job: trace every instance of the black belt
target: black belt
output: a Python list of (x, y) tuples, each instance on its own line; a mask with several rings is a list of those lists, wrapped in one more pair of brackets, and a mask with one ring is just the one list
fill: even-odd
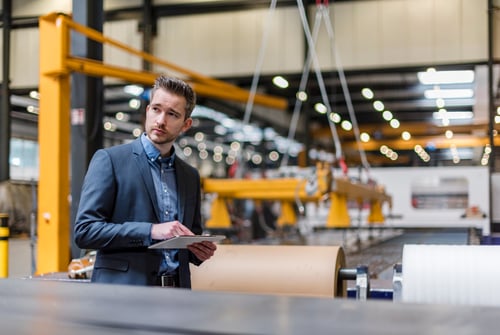
[(169, 274), (165, 275), (161, 275), (157, 277), (157, 283), (155, 283), (159, 286), (166, 287), (179, 287), (179, 283), (178, 280), (177, 275)]

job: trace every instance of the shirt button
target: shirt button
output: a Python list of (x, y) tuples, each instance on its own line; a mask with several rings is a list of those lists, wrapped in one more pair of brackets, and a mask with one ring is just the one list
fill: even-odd
[(168, 215), (170, 213), (167, 211), (165, 211), (165, 214)]

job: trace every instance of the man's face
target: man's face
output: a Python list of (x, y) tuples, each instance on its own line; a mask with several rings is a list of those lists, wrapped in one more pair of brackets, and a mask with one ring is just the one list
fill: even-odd
[(174, 94), (163, 89), (158, 89), (155, 93), (146, 109), (146, 116), (145, 125), (146, 133), (149, 138), (156, 146), (160, 148), (164, 145), (169, 150), (171, 145), (181, 133), (186, 131), (191, 127), (192, 119), (190, 118), (185, 119), (185, 113), (186, 101), (184, 97)]

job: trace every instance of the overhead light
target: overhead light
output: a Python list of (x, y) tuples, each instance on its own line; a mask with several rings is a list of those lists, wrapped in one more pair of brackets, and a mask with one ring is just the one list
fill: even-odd
[(474, 96), (474, 93), (472, 89), (428, 89), (430, 90), (425, 90), (424, 94), (427, 99), (450, 99), (457, 98), (455, 99), (462, 98), (470, 98)]
[(390, 126), (395, 129), (399, 128), (400, 127), (400, 123), (399, 120), (395, 119), (391, 119), (393, 120), (390, 120)]
[(26, 107), (27, 111), (28, 112), (32, 114), (34, 114), (38, 115), (39, 113), (39, 108), (35, 106), (31, 105), (30, 105)]
[(368, 133), (364, 132), (360, 134), (360, 139), (361, 141), (367, 143), (365, 142), (369, 142), (370, 138), (370, 135)]
[(421, 84), (426, 85), (450, 84), (471, 83), (474, 81), (474, 70), (458, 70), (456, 71), (432, 71), (418, 72), (417, 75), (419, 80)]
[(385, 111), (384, 111), (382, 115), (383, 117), (386, 121), (390, 121), (393, 117), (393, 115), (391, 111), (387, 110)]
[(39, 99), (39, 92), (34, 90), (29, 92), (29, 96), (34, 99)]
[(364, 98), (365, 97), (367, 99), (372, 99), (374, 96), (374, 94), (372, 90), (368, 88), (363, 88), (361, 92)]
[(411, 133), (407, 132), (409, 131), (405, 131), (403, 132), (402, 132), (401, 136), (403, 140), (407, 141), (411, 139)]
[(378, 100), (373, 102), (373, 106), (375, 109), (376, 110), (381, 112), (382, 111), (386, 108), (385, 107), (383, 103), (380, 101)]
[(314, 109), (317, 110), (315, 111), (321, 114), (326, 114), (327, 110), (326, 106), (322, 103), (317, 103), (314, 105)]
[(299, 100), (303, 102), (307, 100), (308, 97), (306, 92), (302, 91), (300, 91), (296, 93), (296, 98)]
[(344, 130), (349, 131), (352, 129), (352, 123), (350, 121), (346, 120), (345, 120), (341, 122), (341, 126)]
[(142, 134), (142, 130), (140, 128), (137, 128), (133, 129), (132, 133), (134, 137), (138, 137)]
[(341, 116), (337, 113), (330, 113), (329, 118), (332, 122), (337, 123), (339, 123), (341, 120)]
[(445, 102), (443, 98), (437, 98), (436, 101), (436, 106), (441, 109), (445, 107)]
[(123, 87), (124, 92), (132, 95), (137, 96), (141, 95), (144, 91), (144, 88), (140, 86), (136, 85), (127, 85)]
[(115, 114), (115, 118), (120, 121), (126, 122), (129, 121), (130, 117), (130, 115), (122, 112), (119, 112)]
[(281, 76), (275, 76), (272, 80), (273, 84), (277, 86), (278, 87), (283, 88), (287, 88), (289, 85), (288, 81), (283, 77)]
[(128, 105), (129, 103), (129, 107), (132, 109), (138, 110), (139, 109), (141, 105), (141, 101), (138, 99), (137, 99), (133, 98), (135, 99), (130, 99)]
[(445, 118), (449, 120), (454, 119), (472, 119), (473, 117), (473, 112), (469, 111), (447, 111), (446, 113), (434, 112), (433, 114), (433, 118), (437, 120), (439, 120)]
[(104, 123), (103, 126), (105, 130), (112, 132), (116, 131), (117, 127), (116, 124), (108, 121)]

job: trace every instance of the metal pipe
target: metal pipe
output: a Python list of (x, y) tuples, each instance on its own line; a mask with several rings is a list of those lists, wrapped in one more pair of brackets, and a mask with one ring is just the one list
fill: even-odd
[(2, 3), (3, 9), (2, 13), (3, 29), (3, 63), (2, 67), (3, 73), (2, 77), (1, 98), (0, 123), (0, 182), (5, 181), (10, 179), (10, 168), (9, 161), (10, 151), (11, 121), (10, 114), (11, 110), (9, 85), (10, 81), (10, 43), (11, 21), (11, 0), (3, 0)]
[(492, 174), (495, 170), (495, 159), (496, 155), (495, 153), (494, 130), (495, 132), (494, 125), (495, 111), (494, 111), (493, 68), (494, 62), (493, 47), (494, 15), (493, 17), (494, 11), (493, 0), (488, 0), (488, 102), (489, 120), (488, 124), (489, 134), (489, 140), (491, 151), (489, 163), (489, 209), (490, 227), (490, 231), (493, 231), (493, 216), (492, 185)]
[(356, 268), (340, 268), (339, 270), (338, 277), (339, 275), (339, 280), (356, 280), (357, 270)]

